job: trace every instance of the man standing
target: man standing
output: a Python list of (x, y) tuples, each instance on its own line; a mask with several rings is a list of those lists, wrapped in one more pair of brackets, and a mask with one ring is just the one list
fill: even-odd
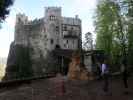
[(107, 65), (107, 61), (104, 60), (103, 64), (102, 62), (102, 74), (104, 83), (103, 88), (104, 92), (108, 92), (109, 88), (109, 79), (108, 81), (109, 74), (109, 70)]
[(126, 89), (125, 94), (128, 94), (128, 90), (127, 92), (128, 86), (128, 77), (127, 64), (126, 60), (123, 60), (122, 63), (121, 69), (123, 82), (124, 84), (124, 88)]
[(101, 65), (100, 62), (97, 62), (97, 71), (98, 79), (99, 81), (102, 77), (101, 76), (101, 71), (102, 73), (101, 69)]

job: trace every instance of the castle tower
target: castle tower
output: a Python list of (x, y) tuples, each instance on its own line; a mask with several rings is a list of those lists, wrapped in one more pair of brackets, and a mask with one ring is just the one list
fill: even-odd
[(16, 19), (15, 30), (14, 41), (15, 39), (15, 44), (27, 45), (27, 33), (25, 29), (25, 26), (28, 22), (28, 17), (23, 14), (20, 14), (20, 13), (16, 15)]
[(61, 33), (60, 35), (61, 31), (61, 18), (62, 20), (61, 13), (61, 7), (46, 7), (45, 10), (45, 20), (44, 18), (46, 25), (45, 23), (46, 27), (45, 25), (46, 28), (47, 38), (48, 39), (47, 44), (47, 49), (50, 51), (54, 50), (56, 48), (60, 48), (60, 43)]

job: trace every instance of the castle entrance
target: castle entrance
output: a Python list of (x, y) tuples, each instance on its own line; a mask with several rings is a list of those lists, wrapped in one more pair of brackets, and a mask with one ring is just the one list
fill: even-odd
[(71, 62), (71, 56), (73, 51), (72, 50), (60, 49), (59, 48), (54, 50), (54, 54), (56, 57), (58, 61), (58, 64), (60, 72), (64, 75), (67, 75), (70, 62)]

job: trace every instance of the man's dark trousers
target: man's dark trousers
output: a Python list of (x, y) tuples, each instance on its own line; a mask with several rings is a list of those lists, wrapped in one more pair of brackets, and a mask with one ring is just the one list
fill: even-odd
[(103, 77), (104, 84), (102, 85), (104, 85), (103, 88), (104, 92), (108, 92), (109, 90), (109, 75), (108, 74), (104, 74)]

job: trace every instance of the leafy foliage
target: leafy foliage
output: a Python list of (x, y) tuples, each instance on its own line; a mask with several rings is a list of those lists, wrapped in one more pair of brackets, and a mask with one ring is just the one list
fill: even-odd
[(133, 60), (133, 1), (132, 0), (128, 0), (127, 4), (128, 2), (128, 14), (127, 15), (129, 19), (130, 17), (128, 24), (128, 60), (130, 65), (133, 65), (132, 58)]
[(93, 42), (92, 37), (92, 33), (88, 32), (85, 34), (85, 40), (83, 42), (83, 49), (85, 50), (89, 50), (93, 49)]
[(95, 23), (97, 36), (96, 43), (96, 45), (97, 49), (101, 49), (105, 51), (110, 57), (113, 62), (115, 63), (119, 63), (123, 60), (121, 59), (127, 59), (130, 65), (132, 65), (133, 53), (133, 21), (133, 1), (131, 0), (114, 0), (116, 1), (110, 0), (100, 0), (98, 3), (96, 13), (96, 19)]
[(127, 34), (127, 27), (125, 23), (126, 21), (124, 20), (126, 20), (125, 16), (127, 12), (122, 9), (121, 7), (121, 3), (116, 1), (110, 0), (101, 0), (98, 2), (96, 14), (96, 19), (95, 23), (97, 36), (96, 43), (96, 48), (104, 50), (106, 54), (110, 57), (111, 62), (117, 64), (115, 63), (120, 63), (121, 60), (126, 57), (127, 53), (127, 47), (128, 43)]
[(3, 21), (9, 13), (10, 10), (9, 9), (10, 6), (13, 5), (14, 0), (0, 0), (0, 21)]

